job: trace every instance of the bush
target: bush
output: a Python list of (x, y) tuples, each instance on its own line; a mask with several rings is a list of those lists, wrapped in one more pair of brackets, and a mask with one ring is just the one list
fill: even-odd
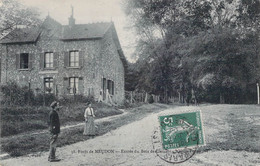
[(16, 82), (10, 82), (6, 84), (8, 85), (2, 85), (1, 87), (1, 91), (3, 94), (3, 99), (1, 102), (5, 105), (19, 106), (32, 105), (50, 105), (55, 99), (56, 101), (56, 96), (53, 94), (40, 94), (34, 95), (33, 91), (27, 86), (22, 87), (18, 86)]
[(92, 96), (74, 95), (76, 96), (72, 95), (66, 95), (62, 96), (60, 100), (59, 100), (62, 105), (65, 105), (79, 103), (83, 103), (92, 102), (93, 104), (94, 100), (94, 97)]
[(32, 103), (34, 99), (34, 95), (32, 90), (27, 87), (29, 86), (20, 87), (14, 82), (8, 82), (7, 85), (2, 85), (1, 87), (1, 91), (3, 95), (3, 100), (1, 101), (3, 104), (14, 105), (23, 105), (30, 104)]
[(42, 105), (49, 106), (54, 100), (58, 100), (57, 99), (55, 95), (50, 93), (51, 94), (44, 94), (40, 93), (42, 94), (38, 94), (35, 96), (33, 104), (36, 105)]

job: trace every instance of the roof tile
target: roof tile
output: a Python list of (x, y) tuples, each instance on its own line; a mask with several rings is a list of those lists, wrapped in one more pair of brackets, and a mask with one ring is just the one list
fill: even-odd
[(9, 33), (9, 34), (2, 38), (1, 43), (5, 44), (14, 43), (20, 43), (35, 42), (40, 34), (40, 32), (38, 28), (34, 27), (35, 28), (24, 28), (20, 29), (20, 28), (15, 29)]
[(67, 25), (62, 27), (64, 28), (63, 32), (63, 35), (62, 40), (73, 40), (84, 39), (101, 38), (103, 37), (109, 27), (110, 27), (111, 23), (94, 23), (90, 24), (78, 24), (71, 26)]
[[(53, 32), (58, 34), (56, 35), (53, 36), (59, 36), (60, 40), (79, 40), (90, 39), (103, 38), (104, 35), (108, 29), (112, 24), (112, 22), (90, 23), (92, 24), (76, 24), (72, 26), (68, 25), (62, 25), (53, 19), (48, 16), (43, 23), (41, 27), (35, 28), (31, 28), (15, 29), (3, 38), (1, 39), (0, 43), (6, 44), (17, 43), (21, 43), (36, 42), (37, 39), (41, 32), (44, 28), (42, 27), (49, 28), (50, 28), (54, 30)], [(63, 34), (59, 35), (61, 32)]]

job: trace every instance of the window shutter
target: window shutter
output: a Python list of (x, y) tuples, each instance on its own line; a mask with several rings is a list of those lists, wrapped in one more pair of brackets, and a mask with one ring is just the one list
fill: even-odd
[(64, 67), (69, 67), (69, 52), (65, 51), (67, 52), (64, 52)]
[(114, 81), (112, 81), (112, 95), (114, 95)]
[(56, 97), (57, 95), (56, 82), (56, 78), (53, 78), (53, 93)]
[(29, 57), (29, 61), (28, 68), (31, 70), (33, 66), (34, 54), (31, 54), (30, 52)]
[(69, 94), (69, 79), (66, 77), (64, 77), (63, 82), (63, 88), (64, 94)]
[(16, 69), (20, 69), (20, 54), (16, 54)]
[(85, 52), (83, 51), (79, 51), (79, 65), (80, 67), (84, 67), (84, 60)]
[(58, 68), (58, 62), (59, 54), (56, 52), (54, 52), (53, 55), (53, 66), (54, 68)]
[(83, 94), (84, 92), (84, 82), (83, 77), (79, 77), (79, 94)]
[(40, 68), (43, 69), (44, 69), (44, 53), (41, 53), (40, 56)]

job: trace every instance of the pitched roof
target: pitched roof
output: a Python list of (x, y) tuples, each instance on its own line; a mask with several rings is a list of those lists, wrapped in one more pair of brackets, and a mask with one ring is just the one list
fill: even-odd
[(4, 44), (21, 43), (36, 42), (36, 41), (40, 34), (45, 29), (51, 29), (56, 35), (60, 40), (75, 40), (94, 39), (103, 38), (104, 34), (106, 33), (110, 26), (114, 25), (113, 24), (112, 22), (104, 22), (98, 23), (84, 24), (66, 25), (62, 25), (58, 22), (49, 16), (48, 15), (40, 27), (36, 28), (29, 28), (15, 29), (8, 34), (3, 38), (0, 41), (0, 43)]
[(7, 35), (1, 39), (1, 43), (3, 44), (20, 43), (27, 43), (34, 42), (36, 41), (40, 34), (40, 32), (38, 28), (34, 27), (32, 28), (17, 28), (12, 31)]
[(78, 24), (71, 26), (67, 25), (63, 26), (63, 35), (61, 40), (74, 40), (87, 39), (102, 38), (108, 29), (112, 24), (113, 23), (107, 22), (105, 23), (101, 23), (83, 24)]

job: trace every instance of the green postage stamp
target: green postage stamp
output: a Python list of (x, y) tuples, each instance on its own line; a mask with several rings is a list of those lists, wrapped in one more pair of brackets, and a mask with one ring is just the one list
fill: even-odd
[(162, 145), (165, 150), (170, 149), (178, 149), (187, 147), (200, 146), (204, 145), (205, 143), (203, 129), (201, 117), (201, 112), (199, 111), (193, 111), (191, 112), (187, 112), (176, 114), (167, 115), (159, 116), (160, 127), (162, 140)]

